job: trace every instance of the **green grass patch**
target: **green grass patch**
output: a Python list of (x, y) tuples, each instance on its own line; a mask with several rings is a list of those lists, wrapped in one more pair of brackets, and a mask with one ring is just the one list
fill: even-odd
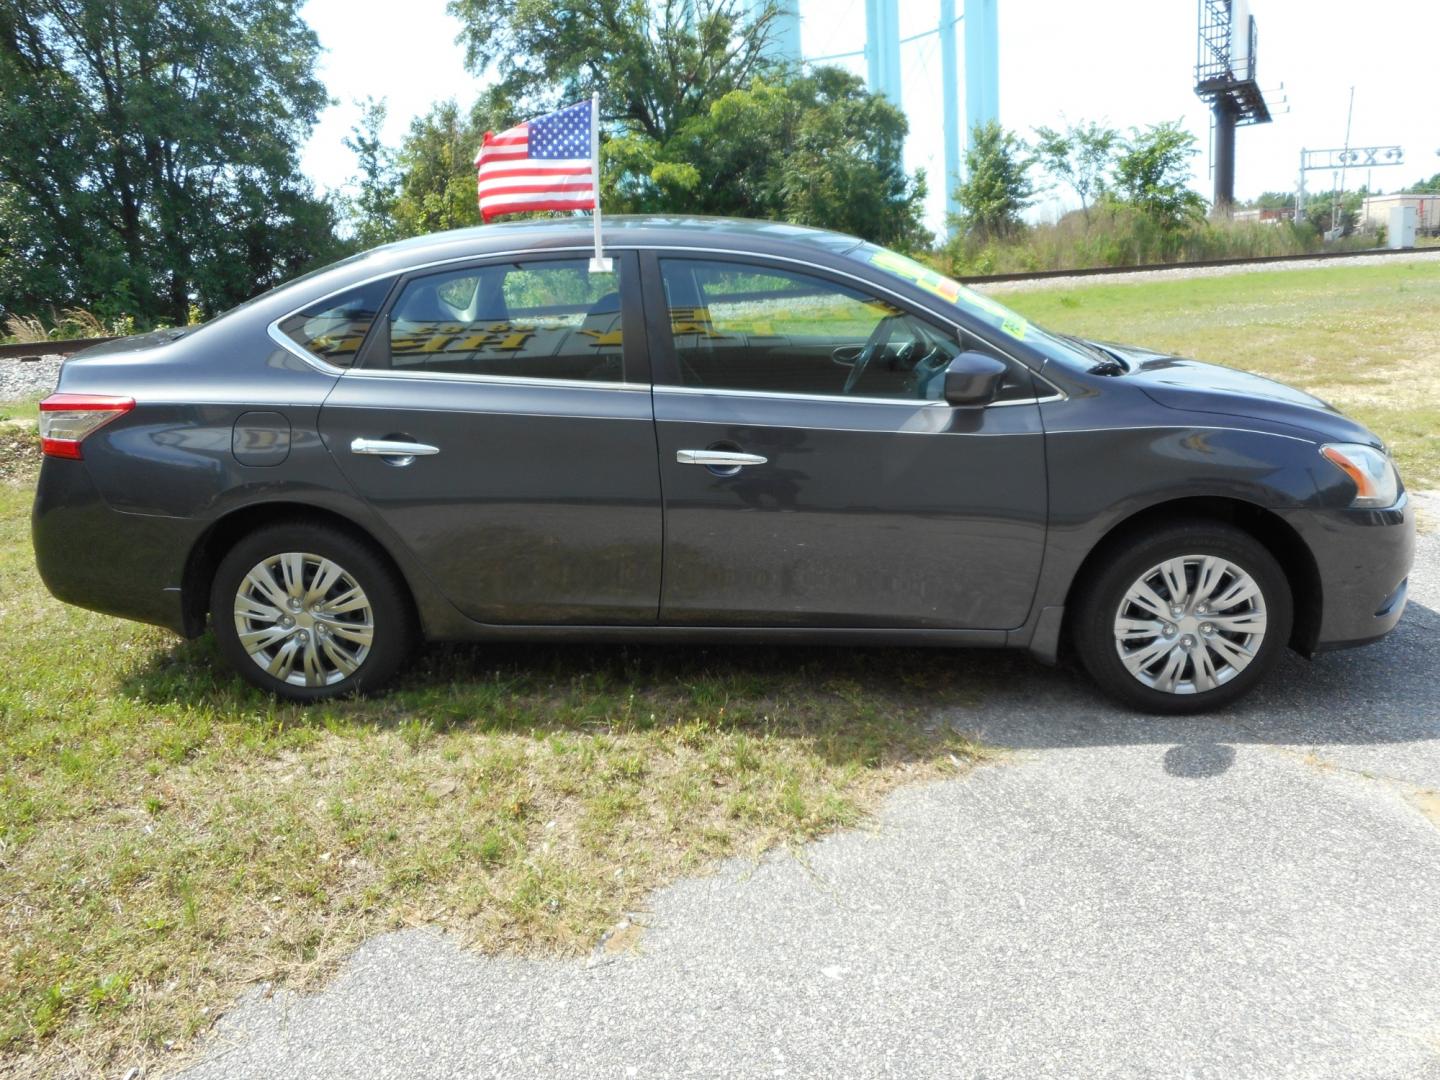
[(994, 286), (986, 289), (1040, 325), (1089, 338), (1131, 343), (1252, 371), (1310, 391), (1370, 427), (1392, 447), (1408, 485), (1433, 489), (1440, 481), (1440, 262), (1392, 263), (1020, 291)]

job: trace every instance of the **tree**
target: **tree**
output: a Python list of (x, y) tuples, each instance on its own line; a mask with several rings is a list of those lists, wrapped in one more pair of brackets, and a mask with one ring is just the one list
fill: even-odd
[(840, 69), (821, 67), (807, 74), (781, 72), (721, 96), (703, 113), (687, 118), (675, 136), (662, 142), (636, 132), (607, 144), (604, 183), (607, 204), (631, 213), (671, 210), (783, 220), (852, 232), (879, 243), (905, 248), (926, 247), (932, 239), (922, 223), (924, 177), (907, 175), (903, 166), (903, 141), (908, 128), (903, 114), (883, 97), (868, 93), (859, 78)]
[(315, 195), (298, 172), (298, 148), (327, 98), (314, 73), (319, 42), (298, 15), (300, 0), (166, 0), (11, 0), (0, 11), (0, 197), (7, 240), (0, 262), (22, 257), (33, 268), (12, 307), (83, 302), (106, 312), (129, 311), (145, 321), (160, 317), (183, 320), (193, 299), (211, 311), (231, 305), (334, 254), (335, 208)]
[[(1332, 190), (1307, 193), (1304, 210), (1304, 218), (1321, 234), (1328, 233), (1338, 224), (1343, 236), (1353, 232), (1358, 224), (1366, 194), (1364, 189), (1342, 192)], [(1338, 220), (1336, 213), (1337, 203), (1339, 208)]]
[(1411, 186), (1407, 191), (1419, 194), (1435, 194), (1440, 195), (1440, 173), (1436, 173), (1428, 180), (1423, 181)]
[[(470, 128), (453, 128), (451, 118), (432, 114), (433, 132), (413, 129), (400, 163), (406, 179), (397, 215), (428, 207), (444, 215), (411, 213), (403, 228), (432, 226), (460, 207), (461, 173), (444, 148), (463, 133), (471, 139), (470, 153), (488, 125), (477, 122), (482, 113), (497, 130), (600, 89), (602, 108), (602, 196), (607, 210), (636, 212), (693, 212), (772, 218), (851, 231), (867, 239), (908, 247), (925, 246), (931, 239), (922, 226), (923, 177), (907, 174), (903, 166), (904, 114), (883, 99), (867, 92), (858, 78), (833, 68), (801, 73), (770, 62), (764, 51), (776, 13), (772, 4), (752, 16), (743, 0), (451, 0), (450, 11), (464, 21), (468, 60), (474, 72), (493, 70), (500, 78), (472, 115)], [(467, 222), (474, 222), (474, 178), (469, 174)], [(455, 177), (442, 195), (433, 177)]]
[(1069, 186), (1079, 196), (1086, 224), (1090, 222), (1090, 204), (1092, 197), (1103, 191), (1107, 174), (1114, 162), (1116, 148), (1120, 141), (1119, 131), (1093, 122), (1068, 125), (1063, 132), (1044, 126), (1033, 129), (1037, 140), (1034, 146), (1036, 160), (1049, 175)]
[(1023, 228), (1022, 213), (1032, 202), (1035, 190), (1029, 175), (1030, 159), (1024, 142), (1012, 132), (1006, 131), (995, 120), (974, 127), (965, 156), (965, 178), (954, 191), (961, 210), (954, 222), (973, 237), (983, 240), (1006, 238)]
[(347, 215), (352, 242), (362, 250), (397, 239), (400, 233), (394, 213), (399, 191), (400, 177), (395, 165), (395, 155), (383, 142), (382, 131), (387, 115), (386, 101), (368, 98), (358, 104), (362, 110), (360, 120), (343, 141), (346, 148), (356, 155), (358, 172), (350, 183), (356, 194), (348, 199)]
[(1177, 120), (1149, 126), (1144, 130), (1131, 128), (1131, 138), (1124, 140), (1113, 171), (1115, 184), (1119, 198), (1138, 209), (1165, 231), (1175, 231), (1204, 213), (1207, 204), (1203, 198), (1188, 186), (1192, 175), (1191, 158), (1198, 154), (1195, 136), (1181, 127)]
[(414, 119), (395, 158), (400, 177), (392, 210), (394, 227), (398, 236), (410, 236), (479, 224), (474, 157), (486, 130), (504, 130), (517, 122), (513, 107), (494, 89), (482, 96), (466, 115), (453, 99), (436, 104), (428, 114)]
[(1293, 209), (1296, 204), (1296, 195), (1292, 192), (1277, 192), (1267, 191), (1261, 193), (1258, 197), (1242, 204), (1246, 208), (1257, 209)]
[(497, 73), (497, 94), (517, 105), (525, 116), (541, 113), (600, 91), (603, 117), (663, 143), (688, 119), (704, 113), (712, 102), (749, 84), (752, 78), (771, 66), (765, 51), (776, 18), (773, 4), (748, 18), (746, 0), (523, 0), (450, 0), (448, 11), (462, 22), (468, 69), (478, 77)]

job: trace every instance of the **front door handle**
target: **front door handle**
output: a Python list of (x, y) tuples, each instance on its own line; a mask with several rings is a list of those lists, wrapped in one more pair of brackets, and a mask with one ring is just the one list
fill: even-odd
[(766, 464), (769, 460), (761, 455), (732, 451), (710, 450), (677, 450), (676, 459), (679, 464), (691, 464), (718, 467), (724, 469), (738, 469), (744, 466)]
[(358, 455), (375, 455), (391, 459), (397, 464), (409, 464), (416, 456), (433, 456), (440, 452), (437, 446), (405, 440), (373, 439), (358, 437), (349, 444), (351, 452)]

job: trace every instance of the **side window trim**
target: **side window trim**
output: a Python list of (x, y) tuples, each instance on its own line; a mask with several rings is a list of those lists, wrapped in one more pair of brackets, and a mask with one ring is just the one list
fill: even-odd
[(416, 268), (398, 275), (350, 371), (369, 376), (404, 378), (450, 379), (548, 386), (562, 385), (631, 390), (650, 384), (650, 360), (640, 302), (640, 277), (636, 265), (636, 253), (633, 249), (613, 250), (612, 257), (615, 261), (621, 312), (622, 342), (621, 348), (622, 378), (618, 383), (495, 374), (447, 373), (396, 370), (392, 369), (389, 334), (377, 332), (379, 327), (388, 327), (391, 313), (406, 287), (413, 281), (441, 274), (450, 274), (490, 267), (580, 260), (584, 257), (578, 249), (539, 249), (520, 253), (498, 254)]

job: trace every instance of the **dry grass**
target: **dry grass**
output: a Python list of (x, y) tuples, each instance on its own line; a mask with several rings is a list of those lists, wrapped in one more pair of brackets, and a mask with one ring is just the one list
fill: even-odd
[(3, 324), (6, 337), (17, 343), (43, 342), (49, 339), (49, 334), (42, 321), (36, 316), (17, 315), (6, 316)]
[(1440, 262), (1428, 261), (1249, 274), (1132, 284), (1103, 284), (1009, 293), (993, 289), (1002, 300), (1043, 326), (1092, 338), (1134, 343), (1265, 374), (1313, 393), (1373, 428), (1392, 448), (1410, 487), (1440, 487)]
[(394, 695), (300, 711), (252, 693), (223, 671), (208, 639), (184, 645), (168, 634), (65, 607), (47, 597), (33, 570), (27, 532), (32, 468), (27, 457), (0, 486), (0, 800), (0, 1074), (103, 1075), (162, 1065), (241, 991), (263, 981), (313, 987), (367, 935), (406, 925), (446, 926), (480, 949), (583, 953), (655, 886), (729, 856), (748, 856), (856, 823), (894, 785), (964, 769), (984, 751), (929, 719), (938, 706), (964, 707), (995, 675), (967, 675), (965, 659), (929, 651), (621, 648), (432, 648)]

